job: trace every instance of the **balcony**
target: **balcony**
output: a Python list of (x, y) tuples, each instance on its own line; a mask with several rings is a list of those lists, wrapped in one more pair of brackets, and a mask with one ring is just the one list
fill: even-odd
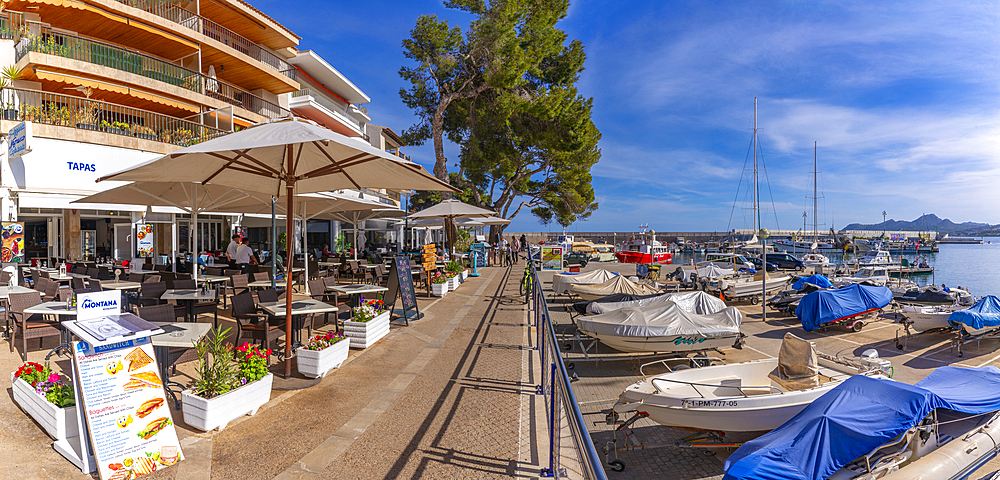
[(137, 75), (175, 86), (185, 90), (203, 95), (263, 117), (275, 118), (286, 116), (289, 112), (277, 105), (225, 82), (139, 52), (132, 51), (112, 45), (54, 31), (45, 26), (38, 27), (39, 34), (24, 38), (15, 45), (15, 62), (20, 62), (29, 52), (33, 52), (67, 58), (105, 67)]
[(283, 59), (268, 50), (238, 34), (212, 21), (184, 8), (157, 0), (113, 0), (119, 3), (133, 7), (163, 18), (214, 39), (264, 64), (290, 79), (295, 80), (295, 69)]
[(213, 127), (140, 109), (68, 95), (15, 88), (2, 88), (0, 92), (2, 120), (26, 121), (130, 137), (181, 146), (188, 146), (230, 133)]
[(346, 136), (359, 137), (363, 136), (363, 124), (350, 114), (348, 104), (332, 99), (313, 89), (303, 88), (292, 93), (292, 100), (289, 104), (290, 108), (301, 113), (333, 130)]

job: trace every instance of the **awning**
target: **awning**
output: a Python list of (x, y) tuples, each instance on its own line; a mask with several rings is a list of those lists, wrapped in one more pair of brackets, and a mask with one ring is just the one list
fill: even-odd
[(42, 69), (35, 69), (34, 73), (40, 80), (52, 81), (87, 87), (100, 90), (132, 96), (141, 99), (196, 113), (201, 113), (200, 107), (175, 100), (152, 93), (125, 86), (94, 79), (64, 73), (54, 72)]

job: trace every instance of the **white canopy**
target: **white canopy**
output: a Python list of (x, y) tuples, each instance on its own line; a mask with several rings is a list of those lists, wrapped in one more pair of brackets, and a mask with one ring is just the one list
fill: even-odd
[(651, 295), (657, 293), (657, 289), (648, 286), (635, 283), (629, 280), (622, 275), (617, 275), (603, 283), (594, 285), (584, 285), (574, 284), (569, 287), (569, 292), (578, 295), (585, 299), (595, 299), (617, 293), (625, 293), (635, 295)]
[(727, 308), (725, 302), (718, 298), (702, 291), (687, 292), (666, 294), (654, 297), (622, 302), (611, 302), (607, 303), (593, 302), (587, 306), (587, 312), (593, 314), (601, 314), (624, 308), (633, 307), (643, 309), (657, 308), (672, 301), (687, 312), (699, 314), (714, 314)]
[(468, 204), (454, 199), (449, 199), (410, 215), (410, 219), (429, 218), (446, 218), (469, 217), (488, 217), (495, 216), (495, 212)]
[(728, 307), (716, 313), (704, 315), (689, 312), (675, 303), (667, 302), (662, 305), (652, 308), (627, 307), (600, 315), (578, 317), (576, 321), (579, 329), (585, 332), (603, 335), (613, 335), (627, 337), (662, 337), (679, 335), (709, 338), (731, 336), (739, 333), (742, 315), (735, 307)]
[(591, 285), (604, 283), (619, 274), (602, 269), (598, 269), (593, 271), (578, 273), (558, 273), (553, 275), (552, 288), (556, 295), (560, 295), (568, 292), (571, 285), (577, 284), (582, 285)]
[(684, 269), (682, 281), (686, 283), (690, 282), (692, 273), (697, 273), (699, 278), (713, 278), (733, 276), (735, 273), (733, 269), (728, 269), (722, 268), (713, 263), (711, 263), (694, 270)]

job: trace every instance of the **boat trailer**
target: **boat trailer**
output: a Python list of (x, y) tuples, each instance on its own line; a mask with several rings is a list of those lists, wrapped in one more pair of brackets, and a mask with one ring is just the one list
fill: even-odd
[(819, 325), (816, 330), (821, 332), (837, 326), (843, 326), (852, 331), (857, 332), (861, 331), (863, 327), (869, 323), (868, 320), (873, 317), (875, 312), (881, 312), (882, 310), (878, 308), (873, 308), (868, 310), (847, 316)]
[[(617, 425), (613, 432), (613, 439), (606, 444), (602, 449), (607, 464), (613, 471), (620, 472), (624, 470), (626, 465), (619, 457), (619, 452), (626, 452), (638, 450), (646, 450), (662, 448), (686, 448), (701, 449), (707, 455), (714, 455), (718, 452), (712, 449), (724, 448), (734, 450), (740, 447), (742, 443), (724, 442), (724, 432), (718, 431), (703, 431), (694, 433), (674, 442), (655, 444), (645, 444), (640, 441), (633, 429), (634, 423), (649, 416), (647, 412), (637, 411), (625, 421), (621, 420), (619, 414), (612, 409), (607, 415), (605, 421), (606, 425)], [(618, 435), (620, 431), (624, 437), (620, 446)]]
[(972, 335), (966, 333), (964, 329), (959, 328), (955, 338), (952, 339), (950, 351), (954, 352), (957, 348), (957, 356), (961, 358), (965, 355), (962, 351), (962, 346), (969, 343), (976, 342), (978, 350), (980, 340), (986, 339), (1000, 339), (1000, 325), (991, 330), (980, 334)]

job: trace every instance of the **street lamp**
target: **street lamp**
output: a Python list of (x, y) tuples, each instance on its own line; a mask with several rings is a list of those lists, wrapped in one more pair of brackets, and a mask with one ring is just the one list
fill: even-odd
[(887, 214), (886, 211), (884, 211), (882, 212), (883, 218), (883, 240), (885, 239), (886, 233), (886, 218)]
[(766, 288), (767, 272), (766, 265), (767, 267), (766, 256), (766, 240), (769, 236), (769, 231), (765, 228), (760, 228), (758, 235), (762, 242), (762, 253), (761, 257), (762, 261), (762, 295), (761, 299), (762, 311), (762, 321), (766, 321)]

